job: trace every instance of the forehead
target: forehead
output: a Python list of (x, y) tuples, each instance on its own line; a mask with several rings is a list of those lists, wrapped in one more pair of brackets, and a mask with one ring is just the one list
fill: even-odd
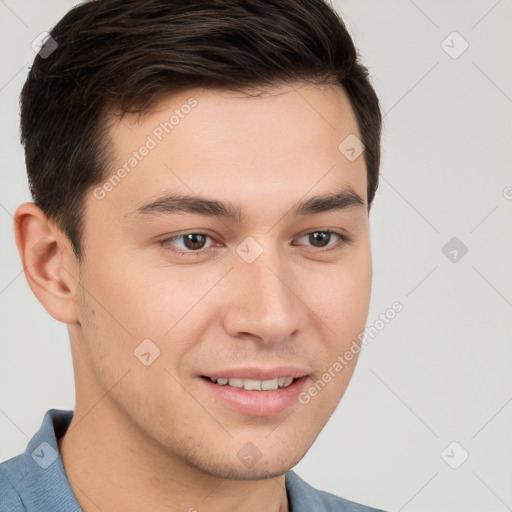
[(321, 86), (291, 84), (256, 96), (212, 89), (190, 89), (161, 100), (142, 115), (126, 115), (114, 122), (110, 130), (114, 152), (109, 178), (98, 185), (107, 192), (99, 207), (105, 209), (115, 206), (115, 214), (129, 215), (150, 199), (154, 199), (167, 192), (213, 197), (239, 204), (246, 202), (270, 212), (271, 207), (293, 202), (311, 191), (311, 195), (348, 186), (366, 201), (366, 169), (363, 156), (351, 161), (340, 150), (340, 144), (349, 137), (360, 137), (355, 117), (346, 93), (337, 85)]

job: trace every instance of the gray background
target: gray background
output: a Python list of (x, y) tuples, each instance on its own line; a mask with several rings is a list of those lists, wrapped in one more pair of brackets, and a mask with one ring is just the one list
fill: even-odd
[[(348, 392), (311, 450), (295, 469), (312, 486), (391, 511), (512, 511), (512, 406), (511, 337), (512, 279), (512, 172), (512, 66), (512, 1), (341, 0), (333, 3), (342, 15), (371, 74), (385, 113), (381, 183), (370, 217), (374, 265), (373, 295), (368, 321), (369, 326), (397, 300), (405, 307), (364, 349)], [(48, 315), (28, 288), (14, 243), (12, 217), (17, 205), (30, 199), (18, 133), (18, 96), (34, 55), (30, 42), (41, 32), (49, 29), (76, 2), (68, 0), (24, 1), (0, 0), (1, 67), (0, 72), (1, 229), (0, 332), (0, 460), (5, 460), (23, 451), (29, 438), (37, 430), (47, 408), (74, 408), (73, 374), (66, 328)], [(457, 246), (441, 250), (452, 237), (458, 237)], [(464, 39), (470, 45), (464, 53), (454, 58), (464, 48)], [(467, 451), (469, 458), (455, 470), (462, 460)], [(462, 256), (461, 243), (469, 250)]]

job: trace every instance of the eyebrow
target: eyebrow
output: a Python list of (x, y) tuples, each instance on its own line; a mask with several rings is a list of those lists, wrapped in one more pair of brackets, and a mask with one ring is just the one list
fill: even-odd
[[(247, 218), (241, 207), (228, 201), (224, 202), (203, 197), (171, 193), (145, 204), (126, 216), (144, 217), (151, 215), (165, 215), (179, 213), (190, 213), (213, 217), (220, 217), (240, 223)], [(301, 202), (296, 203), (286, 215), (299, 216), (306, 216), (330, 211), (343, 210), (354, 207), (367, 207), (365, 202), (352, 188), (348, 187), (336, 193), (315, 196)]]

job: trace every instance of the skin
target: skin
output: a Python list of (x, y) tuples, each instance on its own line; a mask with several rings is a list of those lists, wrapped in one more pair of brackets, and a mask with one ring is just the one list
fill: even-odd
[[(66, 236), (32, 202), (21, 205), (15, 213), (16, 240), (30, 288), (51, 316), (68, 325), (75, 374), (76, 404), (74, 418), (59, 446), (71, 486), (83, 511), (200, 510), (219, 511), (288, 510), (284, 474), (303, 457), (341, 400), (357, 362), (357, 356), (307, 404), (296, 402), (276, 415), (254, 416), (233, 411), (207, 389), (199, 375), (230, 367), (293, 365), (308, 369), (307, 389), (342, 355), (365, 326), (369, 306), (372, 275), (366, 189), (366, 169), (363, 156), (350, 162), (337, 147), (350, 134), (360, 134), (347, 96), (340, 87), (292, 84), (257, 98), (227, 91), (191, 89), (162, 100), (142, 116), (113, 117), (111, 131), (114, 153), (113, 170), (118, 169), (156, 127), (192, 96), (198, 105), (119, 183), (100, 200), (87, 192), (83, 243), (84, 259), (79, 265)], [(138, 216), (132, 213), (140, 206), (168, 191), (192, 194), (238, 205), (248, 217), (242, 222), (188, 213)], [(286, 215), (293, 205), (312, 196), (332, 193), (349, 186), (366, 204), (302, 217)], [(162, 240), (185, 232), (208, 233), (202, 256), (181, 255), (171, 249), (193, 252), (181, 238), (162, 245)], [(143, 339), (151, 339), (161, 354), (147, 367), (133, 353)], [(250, 264), (240, 257), (235, 249), (251, 235), (264, 251)], [(333, 235), (324, 248), (303, 233), (328, 230), (347, 234), (352, 240), (345, 244)], [(262, 457), (248, 468), (236, 454), (249, 442), (256, 446)]]

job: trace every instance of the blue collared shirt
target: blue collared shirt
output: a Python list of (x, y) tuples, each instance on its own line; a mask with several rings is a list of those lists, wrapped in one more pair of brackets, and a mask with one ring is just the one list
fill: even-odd
[[(52, 409), (46, 412), (40, 429), (29, 442), (25, 452), (0, 464), (0, 512), (82, 512), (71, 488), (64, 469), (56, 438), (62, 437), (68, 428), (74, 412)], [(289, 470), (284, 478), (288, 499), (289, 512), (383, 512), (338, 497), (332, 494), (314, 489), (293, 472)]]

